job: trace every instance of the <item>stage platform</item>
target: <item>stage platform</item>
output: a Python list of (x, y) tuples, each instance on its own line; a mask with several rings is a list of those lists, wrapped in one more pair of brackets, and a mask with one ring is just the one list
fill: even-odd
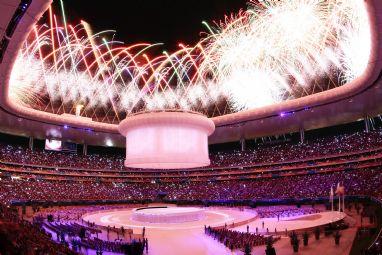
[(193, 207), (169, 207), (163, 206), (165, 207), (151, 207), (137, 208), (133, 210), (132, 215), (132, 219), (136, 221), (147, 223), (179, 223), (197, 221), (202, 220), (205, 216), (205, 211), (203, 208)]
[(225, 225), (225, 224), (238, 226), (250, 223), (258, 218), (256, 211), (252, 210), (242, 210), (211, 207), (206, 208), (188, 207), (177, 207), (169, 206), (167, 210), (158, 208), (155, 210), (157, 215), (163, 218), (167, 211), (167, 216), (172, 218), (174, 216), (174, 212), (182, 213), (187, 212), (199, 213), (203, 212), (203, 217), (199, 217), (198, 220), (184, 221), (176, 221), (170, 222), (166, 219), (162, 222), (156, 221), (149, 222), (146, 216), (146, 220), (135, 216), (138, 208), (113, 210), (95, 212), (83, 215), (83, 220), (93, 222), (97, 225), (105, 227), (109, 226), (118, 228), (122, 227), (140, 231), (144, 227), (147, 229), (168, 230), (185, 229), (204, 229), (204, 225), (209, 226), (220, 227)]
[[(105, 227), (107, 226), (120, 228), (122, 226), (133, 230), (137, 234), (142, 233), (143, 227), (146, 229), (146, 236), (149, 240), (149, 254), (153, 255), (172, 254), (192, 255), (239, 254), (244, 254), (239, 251), (233, 253), (222, 244), (210, 237), (204, 234), (204, 225), (211, 226), (220, 227), (225, 225), (234, 230), (246, 232), (246, 227), (248, 224), (250, 232), (254, 232), (257, 226), (260, 233), (266, 234), (266, 228), (268, 228), (271, 235), (275, 228), (284, 237), (285, 229), (292, 230), (301, 230), (307, 228), (312, 228), (340, 220), (347, 216), (343, 213), (329, 211), (313, 214), (284, 218), (279, 221), (275, 218), (259, 218), (256, 209), (245, 209), (235, 208), (231, 209), (224, 207), (212, 207), (202, 208), (205, 212), (205, 216), (202, 220), (178, 223), (149, 223), (141, 222), (131, 219), (134, 209), (130, 208), (95, 212), (83, 215), (83, 220), (93, 222), (97, 225)], [(256, 250), (263, 251), (264, 247), (256, 247)], [(264, 222), (264, 228), (262, 228), (262, 222)]]

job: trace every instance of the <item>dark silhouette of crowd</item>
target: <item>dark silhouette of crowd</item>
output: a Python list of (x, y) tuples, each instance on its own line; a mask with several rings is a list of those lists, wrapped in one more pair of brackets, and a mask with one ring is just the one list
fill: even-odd
[(139, 240), (134, 240), (128, 243), (124, 242), (107, 241), (97, 238), (88, 238), (86, 239), (72, 239), (72, 243), (74, 247), (83, 247), (94, 250), (99, 251), (106, 251), (114, 253), (133, 255), (139, 255), (143, 254), (145, 247), (147, 239), (143, 241)]
[[(205, 233), (223, 244), (232, 251), (238, 249), (244, 250), (247, 245), (251, 247), (265, 245), (267, 240), (265, 236), (248, 232), (243, 232), (227, 229), (229, 228), (214, 228), (209, 226), (205, 228)], [(274, 239), (275, 241), (279, 239)]]
[(0, 206), (0, 254), (9, 255), (16, 255), (20, 254), (31, 255), (46, 255), (50, 254), (67, 255), (75, 255), (79, 253), (70, 250), (66, 245), (56, 243), (51, 239), (51, 235), (39, 226), (29, 222), (20, 218), (16, 212), (4, 206)]
[[(56, 234), (56, 240), (62, 243), (69, 242), (74, 250), (79, 250), (82, 248), (89, 249), (97, 251), (106, 251), (116, 253), (128, 254), (135, 255), (142, 254), (144, 249), (148, 244), (147, 238), (144, 238), (136, 240), (134, 239), (130, 242), (125, 242), (120, 239), (116, 241), (109, 241), (98, 238), (98, 234), (103, 232), (94, 226), (89, 227), (89, 226), (79, 224), (75, 222), (63, 222), (65, 223), (59, 222), (43, 222), (42, 226), (47, 229), (48, 229)], [(97, 234), (97, 237), (93, 236)], [(132, 251), (126, 251), (130, 249)], [(123, 235), (125, 233), (120, 233)]]

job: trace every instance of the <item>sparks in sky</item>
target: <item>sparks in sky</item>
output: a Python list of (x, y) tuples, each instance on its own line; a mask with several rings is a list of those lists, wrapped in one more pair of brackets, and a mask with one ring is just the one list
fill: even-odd
[(149, 58), (151, 50), (159, 44), (141, 43), (127, 46), (123, 43), (105, 39), (115, 31), (92, 32), (90, 25), (83, 21), (77, 26), (68, 25), (64, 17), (62, 26), (49, 8), (49, 25), (36, 25), (20, 51), (11, 74), (9, 96), (19, 104), (58, 114), (75, 112), (77, 104), (84, 105), (81, 114), (97, 121), (118, 123), (124, 115), (145, 110), (168, 109), (179, 109), (199, 111), (209, 116), (216, 116), (244, 110), (253, 109), (291, 99), (305, 96), (346, 84), (363, 73), (368, 63), (371, 46), (371, 38), (368, 17), (364, 2), (360, 0), (270, 0), (248, 3), (248, 9), (232, 16), (215, 26), (206, 25), (208, 32), (195, 46), (179, 45), (178, 51)]

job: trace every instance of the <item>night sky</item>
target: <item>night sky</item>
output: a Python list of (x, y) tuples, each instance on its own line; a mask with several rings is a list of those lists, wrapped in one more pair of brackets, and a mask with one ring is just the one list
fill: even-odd
[[(238, 12), (241, 9), (246, 9), (248, 0), (138, 0), (111, 0), (107, 1), (89, 0), (64, 0), (66, 14), (68, 21), (72, 24), (76, 24), (82, 19), (88, 22), (92, 27), (94, 32), (110, 29), (117, 30), (116, 39), (123, 41), (127, 44), (133, 44), (139, 42), (155, 43), (160, 42), (165, 44), (164, 49), (170, 51), (174, 50), (180, 42), (190, 46), (194, 44), (200, 39), (200, 33), (206, 31), (205, 27), (200, 22), (205, 21), (211, 24), (215, 21), (223, 20), (225, 15)], [(55, 0), (53, 4), (54, 11), (57, 15), (61, 15), (59, 0)]]

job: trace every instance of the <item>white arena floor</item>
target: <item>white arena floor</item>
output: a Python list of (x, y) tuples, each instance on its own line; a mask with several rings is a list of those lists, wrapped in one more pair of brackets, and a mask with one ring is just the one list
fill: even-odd
[[(204, 234), (204, 226), (222, 226), (235, 224), (234, 229), (240, 231), (246, 231), (246, 226), (249, 225), (250, 232), (255, 232), (256, 226), (261, 233), (265, 233), (267, 227), (270, 232), (274, 232), (275, 227), (279, 231), (284, 233), (285, 229), (292, 230), (310, 228), (339, 220), (344, 218), (347, 214), (336, 212), (325, 212), (295, 217), (284, 218), (279, 221), (275, 218), (266, 218), (260, 219), (257, 215), (256, 211), (251, 209), (230, 209), (221, 207), (198, 208), (203, 209), (205, 216), (199, 220), (176, 223), (154, 223), (138, 221), (133, 219), (134, 209), (124, 209), (95, 212), (83, 215), (83, 219), (94, 223), (101, 226), (121, 227), (133, 229), (134, 233), (141, 233), (143, 228), (146, 227), (146, 235), (149, 241), (149, 255), (176, 254), (188, 255), (221, 254), (233, 254), (225, 246), (212, 238)], [(187, 209), (187, 207), (181, 207), (181, 210), (177, 209), (174, 211), (184, 212), (196, 210), (194, 207)], [(162, 214), (165, 210), (159, 208), (158, 213)], [(170, 206), (169, 213), (174, 212)], [(264, 221), (264, 228), (261, 226)], [(236, 254), (242, 254), (241, 251)]]
[[(83, 215), (83, 220), (93, 222), (97, 225), (104, 226), (108, 226), (120, 228), (121, 227), (133, 229), (134, 231), (141, 231), (144, 226), (147, 229), (164, 230), (169, 231), (183, 229), (193, 229), (204, 230), (204, 226), (224, 226), (226, 222), (228, 224), (252, 221), (256, 219), (257, 213), (252, 210), (242, 210), (222, 208), (198, 208), (204, 210), (204, 217), (198, 220), (171, 223), (169, 222), (158, 223), (146, 222), (135, 219), (134, 214), (136, 209), (123, 209), (97, 212)], [(194, 207), (181, 207), (182, 210), (176, 207), (169, 206), (168, 210), (168, 214), (173, 214), (175, 210), (180, 213), (190, 211), (196, 211)], [(165, 210), (161, 209), (156, 209), (157, 214), (163, 214)]]

